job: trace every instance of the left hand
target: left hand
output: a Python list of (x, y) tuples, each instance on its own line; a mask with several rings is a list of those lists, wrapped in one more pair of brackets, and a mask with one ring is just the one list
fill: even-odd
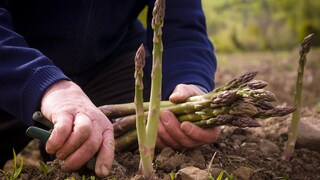
[(56, 154), (56, 158), (63, 160), (60, 167), (65, 171), (74, 171), (81, 168), (84, 164), (96, 154), (96, 158), (95, 171), (97, 175), (102, 177), (108, 175), (111, 169), (114, 156), (114, 141), (113, 126), (109, 120), (90, 100), (78, 85), (70, 81), (61, 80), (50, 86), (43, 96), (41, 103), (41, 110), (45, 117), (51, 121), (54, 125), (52, 133), (46, 144), (46, 151), (50, 154)]
[[(160, 120), (158, 125), (158, 129), (157, 148), (163, 148), (168, 146), (174, 149), (178, 149), (185, 148), (189, 149), (198, 147), (205, 144), (210, 144), (215, 142), (219, 138), (221, 131), (220, 127), (209, 128), (203, 129), (194, 124), (190, 122), (186, 122), (180, 123), (172, 112), (168, 111), (162, 111), (160, 114)], [(185, 101), (188, 97), (198, 95), (205, 94), (197, 86), (193, 85), (179, 84), (175, 89), (171, 95), (170, 94), (169, 100), (174, 103), (179, 103)]]

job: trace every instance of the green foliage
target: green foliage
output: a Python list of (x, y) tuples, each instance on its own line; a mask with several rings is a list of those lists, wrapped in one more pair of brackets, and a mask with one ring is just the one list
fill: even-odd
[(75, 180), (77, 179), (73, 177), (69, 177), (64, 180)]
[[(213, 174), (209, 174), (209, 180), (234, 180), (234, 178), (233, 174), (229, 174), (225, 171), (221, 171), (216, 179), (211, 175)], [(226, 175), (225, 179), (224, 176), (224, 175)]]
[(8, 177), (8, 173), (6, 171), (2, 170), (0, 170), (0, 172), (5, 176), (3, 177), (7, 180), (11, 179), (9, 180), (14, 180), (18, 179), (22, 170), (23, 166), (23, 162), (24, 163), (22, 156), (20, 159), (20, 165), (21, 166), (17, 167), (17, 156), (14, 149), (13, 150), (13, 165), (11, 175), (12, 176)]
[[(225, 52), (236, 51), (272, 50), (284, 50), (293, 48), (308, 34), (312, 33), (319, 34), (320, 32), (320, 1), (316, 0), (310, 0), (306, 1), (302, 0), (284, 0), (280, 1), (274, 0), (218, 0), (214, 1), (210, 0), (203, 0), (202, 2), (206, 17), (208, 33), (209, 37), (215, 45), (216, 50)], [(320, 46), (320, 39), (319, 38), (312, 44)]]
[(44, 161), (39, 161), (39, 165), (38, 169), (46, 176), (47, 176), (49, 172), (49, 168), (46, 163), (42, 162)]
[(173, 172), (172, 171), (169, 175), (171, 180), (175, 180), (175, 173)]
[(86, 177), (84, 174), (82, 177), (82, 180), (95, 180), (95, 176), (91, 176), (87, 178)]
[(4, 170), (0, 169), (0, 173), (3, 174), (3, 175), (5, 179), (6, 180), (8, 180), (9, 179), (7, 174), (9, 174)]
[(13, 161), (14, 165), (13, 163), (13, 168), (12, 173), (10, 179), (13, 180), (18, 179), (19, 176), (22, 170), (23, 166), (23, 159), (21, 156), (20, 161), (20, 165), (17, 169), (17, 158), (14, 148), (13, 151), (13, 155), (14, 159)]
[(283, 178), (283, 180), (289, 180), (289, 174), (286, 173)]

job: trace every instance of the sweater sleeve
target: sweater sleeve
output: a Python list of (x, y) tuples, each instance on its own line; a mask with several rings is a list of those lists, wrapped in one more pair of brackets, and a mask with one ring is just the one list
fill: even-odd
[(67, 78), (60, 69), (53, 65), (51, 61), (38, 50), (30, 48), (22, 36), (13, 31), (11, 23), (11, 15), (4, 9), (0, 7), (0, 82), (1, 86), (0, 91), (0, 108), (18, 118), (24, 121), (24, 123), (29, 125), (33, 124), (32, 115), (39, 107), (42, 96), (45, 91), (49, 86), (58, 81), (63, 79), (68, 80), (68, 76)]
[[(166, 3), (165, 15), (163, 31), (163, 44), (164, 48), (163, 59), (163, 69), (162, 98), (167, 99), (175, 87), (177, 85), (182, 83), (187, 84), (193, 84), (204, 88), (208, 91), (211, 91), (214, 87), (214, 76), (216, 68), (216, 60), (212, 43), (210, 41), (207, 36), (206, 28), (205, 17), (200, 0), (168, 0)], [(152, 50), (152, 42), (153, 32), (151, 26), (152, 12), (154, 0), (150, 0), (149, 5), (147, 35), (148, 48)], [(151, 72), (151, 57), (146, 63), (146, 70), (148, 74)]]

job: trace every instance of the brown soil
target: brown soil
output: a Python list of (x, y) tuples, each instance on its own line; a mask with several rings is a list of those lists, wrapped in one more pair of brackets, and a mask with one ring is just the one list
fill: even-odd
[[(223, 169), (229, 174), (233, 174), (234, 179), (260, 179), (264, 180), (273, 179), (320, 179), (320, 153), (297, 147), (290, 161), (285, 161), (280, 159), (287, 137), (287, 131), (290, 124), (291, 115), (283, 117), (259, 120), (262, 125), (260, 128), (243, 129), (231, 127), (224, 127), (222, 134), (218, 141), (213, 144), (203, 146), (192, 150), (174, 151), (168, 147), (161, 151), (157, 151), (154, 165), (157, 176), (161, 179), (170, 179), (169, 173), (175, 174), (181, 169), (192, 166), (205, 170), (209, 169), (214, 177)], [(216, 74), (217, 86), (248, 71), (256, 70), (260, 73), (255, 79), (260, 79), (269, 83), (268, 89), (274, 93), (278, 98), (280, 104), (292, 104), (298, 60), (298, 50), (290, 52), (264, 53), (236, 54), (230, 55), (218, 54), (219, 63), (219, 67)], [(33, 141), (19, 156), (24, 158), (25, 163), (20, 179), (63, 179), (70, 178), (79, 179), (83, 178), (88, 179), (93, 176), (92, 172), (84, 171), (72, 173), (65, 173), (59, 170), (58, 161), (48, 163), (49, 173), (46, 175), (38, 169), (40, 157), (37, 147), (37, 141)], [(320, 119), (320, 115), (317, 111), (316, 105), (320, 102), (320, 88), (319, 84), (320, 80), (319, 61), (320, 50), (312, 50), (308, 58), (305, 77), (303, 95), (303, 109), (300, 117)], [(139, 156), (137, 152), (127, 152), (116, 155), (115, 161), (111, 175), (107, 179), (133, 179), (138, 173)], [(5, 170), (10, 173), (12, 168), (12, 162), (8, 162)], [(0, 178), (5, 178), (1, 174)], [(213, 159), (212, 163), (209, 162)]]

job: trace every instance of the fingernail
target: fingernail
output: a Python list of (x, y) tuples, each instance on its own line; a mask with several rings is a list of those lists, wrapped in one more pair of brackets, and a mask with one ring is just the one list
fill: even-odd
[(190, 134), (192, 130), (192, 126), (190, 124), (186, 124), (184, 125), (182, 130), (187, 134)]
[(161, 121), (166, 125), (168, 125), (169, 121), (167, 118), (162, 118)]
[(100, 169), (102, 176), (107, 176), (109, 174), (109, 170), (108, 169), (105, 165), (101, 165), (100, 168)]

